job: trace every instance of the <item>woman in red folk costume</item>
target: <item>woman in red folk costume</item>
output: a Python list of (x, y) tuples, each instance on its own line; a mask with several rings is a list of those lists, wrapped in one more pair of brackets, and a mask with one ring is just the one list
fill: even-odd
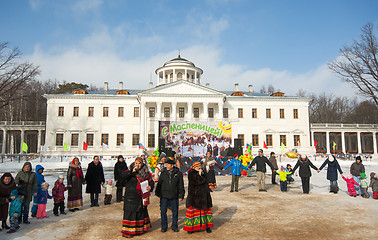
[(203, 171), (201, 167), (201, 162), (197, 161), (199, 162), (194, 162), (192, 167), (189, 171), (188, 176), (188, 194), (186, 204), (187, 209), (184, 224), (183, 230), (190, 234), (195, 231), (205, 230), (209, 233), (211, 233), (211, 229), (213, 226), (212, 212), (211, 210), (212, 204), (212, 200), (210, 195), (210, 191), (207, 180), (206, 171)]
[(85, 182), (84, 177), (79, 159), (75, 157), (72, 162), (69, 163), (69, 168), (67, 174), (67, 180), (68, 196), (67, 207), (71, 212), (75, 211), (80, 209), (78, 208), (83, 206), (82, 187), (82, 186)]
[[(134, 162), (130, 166), (129, 170), (124, 171), (121, 175), (121, 177), (125, 183), (126, 187), (124, 199), (124, 212), (123, 219), (122, 236), (127, 238), (144, 233), (151, 228), (150, 218), (148, 213), (147, 206), (149, 203), (150, 192), (153, 191), (154, 186), (154, 182), (152, 178), (148, 168), (140, 157), (137, 157)], [(141, 187), (146, 180), (148, 184), (146, 188), (147, 191), (144, 194)]]

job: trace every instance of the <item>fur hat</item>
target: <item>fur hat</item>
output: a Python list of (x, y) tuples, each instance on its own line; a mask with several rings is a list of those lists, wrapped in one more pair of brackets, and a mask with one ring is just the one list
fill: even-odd
[(263, 153), (263, 151), (264, 150), (260, 149), (257, 151)]
[(361, 178), (366, 178), (366, 174), (365, 173), (361, 173)]
[(356, 161), (359, 160), (362, 162), (361, 156), (357, 156), (356, 159)]

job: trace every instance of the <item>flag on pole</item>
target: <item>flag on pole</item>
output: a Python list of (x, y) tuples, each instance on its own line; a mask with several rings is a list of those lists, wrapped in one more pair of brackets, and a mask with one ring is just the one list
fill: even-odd
[(48, 149), (46, 145), (43, 146), (43, 150), (46, 154), (48, 151)]
[(68, 146), (64, 141), (63, 145), (63, 149), (64, 151), (68, 151)]
[(332, 147), (334, 151), (337, 144), (333, 141), (333, 146)]
[(102, 143), (102, 151), (107, 151), (107, 149), (108, 145), (104, 143)]
[(315, 149), (317, 149), (318, 142), (314, 141)]
[(263, 141), (263, 148), (268, 149), (268, 148), (265, 141)]
[(285, 144), (284, 146), (283, 142), (281, 142), (281, 151), (284, 152), (285, 150)]
[(24, 142), (22, 142), (21, 150), (26, 153), (27, 153), (28, 149), (28, 145)]
[(120, 150), (122, 151), (126, 150), (125, 147), (124, 143), (122, 142), (120, 146)]
[(147, 149), (141, 144), (143, 143), (138, 143), (139, 149), (144, 149), (142, 150), (147, 151)]
[(87, 151), (88, 147), (88, 144), (85, 142), (83, 142), (83, 150)]

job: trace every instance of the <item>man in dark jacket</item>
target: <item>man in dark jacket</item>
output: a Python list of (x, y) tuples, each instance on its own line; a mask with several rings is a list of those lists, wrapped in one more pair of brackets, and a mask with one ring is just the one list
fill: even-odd
[(183, 200), (185, 193), (183, 178), (183, 176), (181, 172), (178, 168), (174, 166), (175, 162), (170, 159), (166, 161), (166, 167), (162, 170), (157, 186), (155, 193), (160, 198), (161, 220), (161, 231), (166, 232), (168, 227), (167, 218), (167, 208), (170, 204), (172, 212), (172, 229), (174, 232), (178, 232), (178, 211), (179, 201), (181, 202)]
[(22, 219), (24, 224), (30, 224), (29, 220), (28, 222), (28, 217), (30, 205), (31, 199), (32, 201), (32, 196), (37, 196), (37, 180), (36, 175), (32, 170), (32, 166), (30, 162), (25, 162), (21, 171), (16, 175), (15, 180), (16, 184), (20, 186), (25, 192), (25, 198), (22, 205), (21, 210), (21, 214), (18, 219), (18, 220), (20, 224)]
[[(363, 164), (360, 156), (357, 156), (356, 159), (356, 161), (352, 164), (350, 168), (350, 172), (353, 176), (354, 182), (355, 180), (358, 184), (360, 183), (360, 179), (361, 173), (365, 173), (365, 168)], [(356, 194), (359, 195), (361, 194), (361, 189), (359, 185), (355, 185)]]
[(259, 188), (259, 192), (260, 191), (266, 192), (265, 185), (265, 177), (266, 169), (266, 165), (267, 163), (272, 170), (272, 174), (275, 171), (273, 166), (265, 156), (263, 156), (263, 151), (264, 150), (260, 149), (258, 151), (258, 156), (254, 158), (254, 159), (250, 164), (248, 167), (250, 170), (256, 163), (256, 168), (257, 180)]
[[(278, 170), (278, 167), (276, 157), (274, 152), (271, 152), (270, 155), (269, 161), (272, 165), (274, 169), (274, 170)], [(276, 181), (276, 177), (277, 173), (274, 171), (272, 171), (272, 184), (277, 184)]]
[(99, 162), (99, 156), (94, 156), (92, 162), (88, 164), (87, 172), (86, 173), (85, 178), (87, 185), (86, 189), (86, 193), (90, 193), (91, 207), (95, 206), (97, 207), (99, 206), (98, 201), (98, 197), (101, 192), (101, 185), (105, 182), (103, 168), (101, 162)]
[(128, 169), (127, 165), (122, 155), (118, 155), (118, 160), (114, 167), (114, 179), (116, 183), (116, 201), (119, 202), (123, 200), (123, 190), (125, 186), (124, 181), (122, 181), (121, 176), (122, 173)]

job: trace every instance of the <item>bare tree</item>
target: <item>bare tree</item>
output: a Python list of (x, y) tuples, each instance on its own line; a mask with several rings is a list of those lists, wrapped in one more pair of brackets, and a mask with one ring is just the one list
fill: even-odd
[(29, 81), (34, 80), (39, 73), (39, 69), (28, 62), (18, 63), (17, 60), (21, 55), (20, 51), (16, 48), (12, 49), (9, 49), (7, 41), (0, 44), (0, 109), (7, 105), (11, 102), (24, 97), (23, 91), (22, 90), (26, 85)]
[(276, 92), (276, 91), (273, 85), (270, 84), (267, 89), (268, 94), (270, 94), (270, 95)]
[(329, 64), (329, 68), (340, 76), (344, 80), (354, 85), (363, 96), (373, 100), (376, 105), (378, 105), (378, 63), (377, 58), (378, 44), (376, 36), (374, 34), (374, 25), (370, 23), (362, 28), (361, 38), (357, 41), (355, 40), (351, 46), (340, 49), (341, 57)]

